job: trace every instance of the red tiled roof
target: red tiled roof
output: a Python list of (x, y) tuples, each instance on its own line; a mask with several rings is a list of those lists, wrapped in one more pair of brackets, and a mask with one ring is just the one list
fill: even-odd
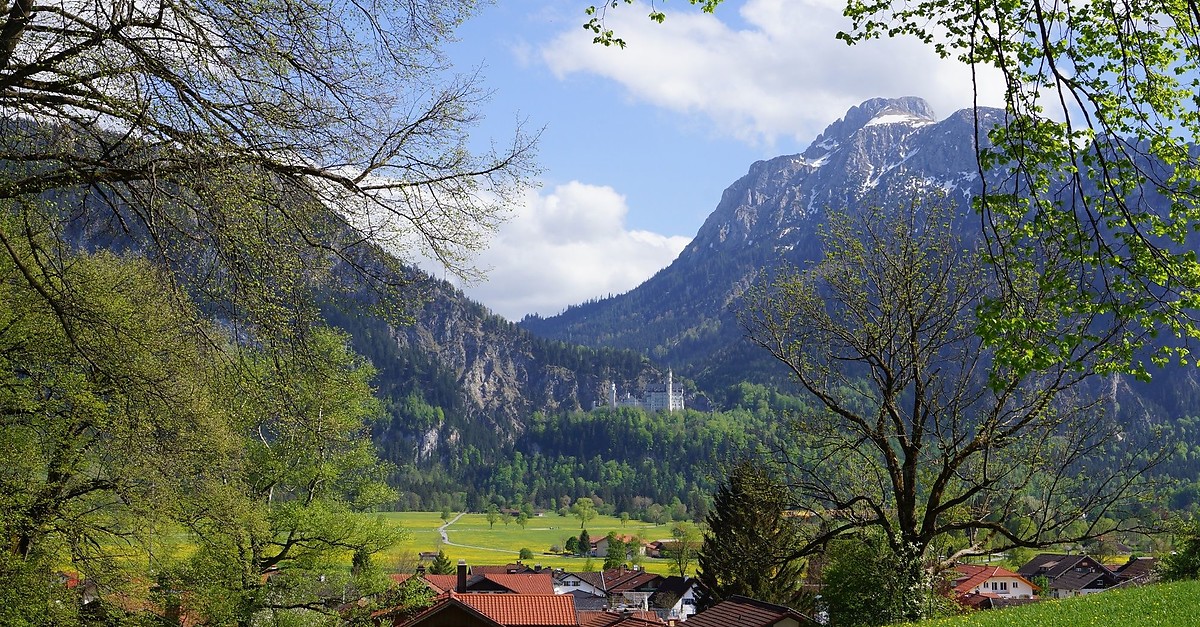
[(457, 574), (440, 575), (436, 574), (427, 574), (422, 577), (435, 591), (442, 592), (453, 590), (457, 587)]
[[(438, 596), (434, 605), (399, 625), (407, 626), (418, 625), (444, 612), (455, 612), (478, 616), (502, 627), (577, 627), (578, 623), (573, 598), (569, 595), (539, 595), (480, 593), (463, 593), (447, 592)], [(385, 615), (385, 611), (374, 613), (373, 617)]]
[(544, 594), (509, 594), (465, 593), (449, 595), (451, 600), (457, 600), (502, 625), (511, 626), (573, 626), (578, 625), (573, 597), (566, 595)]
[(550, 572), (534, 574), (487, 574), (483, 577), (503, 587), (508, 589), (517, 594), (554, 594), (554, 588)]
[(1033, 591), (1037, 592), (1037, 587), (1021, 575), (1000, 567), (968, 564), (956, 564), (953, 569), (960, 575), (955, 581), (954, 590), (959, 595), (970, 593), (972, 589), (994, 577), (1016, 578), (1028, 584)]
[(741, 627), (770, 627), (790, 617), (802, 624), (811, 624), (810, 619), (789, 608), (738, 596), (733, 596), (687, 619), (686, 627), (727, 627), (734, 625)]

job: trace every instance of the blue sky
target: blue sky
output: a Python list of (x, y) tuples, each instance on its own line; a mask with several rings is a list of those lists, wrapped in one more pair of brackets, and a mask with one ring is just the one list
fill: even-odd
[[(582, 25), (588, 0), (499, 0), (462, 25), (447, 51), (459, 72), (479, 68), (482, 85), (493, 93), (472, 143), (504, 142), (520, 119), (529, 128), (543, 128), (538, 154), (542, 170), (537, 183), (476, 262), (489, 278), (462, 287), (469, 296), (514, 321), (529, 313), (552, 315), (575, 303), (632, 289), (674, 259), (716, 206), (724, 189), (746, 172), (753, 161), (802, 151), (820, 132), (852, 106), (872, 97), (921, 96), (943, 117), (972, 103), (970, 71), (955, 62), (937, 59), (931, 50), (912, 40), (888, 40), (850, 47), (833, 37), (848, 25), (841, 15), (842, 0), (726, 0), (715, 15), (700, 14), (682, 1), (658, 3), (669, 15), (659, 26), (646, 19), (647, 6), (622, 6), (606, 18), (630, 44), (624, 50), (593, 45)], [(997, 82), (982, 78), (982, 104), (999, 103)]]

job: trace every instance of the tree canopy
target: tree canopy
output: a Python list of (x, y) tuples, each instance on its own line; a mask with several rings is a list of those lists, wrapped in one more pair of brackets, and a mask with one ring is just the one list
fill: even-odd
[[(501, 220), (505, 203), (522, 189), (531, 170), (533, 139), (516, 129), (511, 143), (477, 153), (469, 148), (468, 134), (483, 96), (474, 74), (452, 74), (440, 48), (475, 5), (468, 1), (391, 0), (133, 1), (39, 3), (17, 0), (0, 3), (0, 423), (0, 447), (16, 460), (0, 473), (0, 528), (6, 540), (0, 575), (23, 586), (4, 616), (18, 622), (47, 611), (53, 569), (65, 568), (99, 586), (100, 602), (117, 612), (120, 598), (158, 608), (183, 606), (214, 623), (243, 623), (329, 613), (328, 599), (373, 595), (386, 583), (372, 557), (397, 539), (396, 533), (363, 512), (394, 498), (366, 430), (380, 411), (369, 386), (374, 370), (347, 347), (345, 336), (322, 325), (317, 302), (331, 292), (354, 289), (359, 302), (394, 312), (410, 297), (402, 256), (422, 253), (461, 275), (471, 275), (470, 257)], [(163, 531), (185, 536), (193, 551), (163, 550)], [(65, 608), (57, 623), (75, 620)]]
[[(975, 332), (975, 312), (996, 288), (976, 247), (960, 238), (955, 218), (934, 201), (917, 200), (886, 211), (877, 209), (855, 217), (830, 215), (823, 261), (809, 269), (783, 272), (752, 292), (743, 321), (752, 340), (789, 368), (794, 379), (817, 403), (792, 416), (794, 445), (782, 452), (793, 506), (808, 522), (797, 556), (813, 553), (848, 532), (870, 528), (886, 540), (906, 581), (919, 582), (923, 571), (941, 568), (928, 554), (935, 541), (944, 549), (945, 564), (964, 555), (1082, 540), (1138, 524), (1139, 499), (1152, 496), (1144, 473), (1167, 457), (1155, 432), (1135, 433), (1112, 418), (1098, 393), (1082, 385), (1097, 368), (1097, 353), (1081, 353), (1068, 362), (1045, 364), (1038, 373), (995, 365), (993, 352)], [(1062, 312), (1047, 297), (1043, 307), (1027, 309), (1025, 323), (1053, 328)]]

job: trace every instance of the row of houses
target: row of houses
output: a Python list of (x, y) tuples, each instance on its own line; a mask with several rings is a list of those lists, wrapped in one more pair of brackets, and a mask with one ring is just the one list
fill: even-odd
[[(741, 625), (747, 627), (797, 627), (815, 622), (791, 609), (742, 597), (731, 598), (701, 612), (696, 611), (700, 590), (696, 580), (677, 576), (666, 577), (633, 567), (597, 572), (569, 572), (519, 564), (470, 568), (462, 561), (455, 575), (393, 575), (398, 583), (417, 576), (439, 596), (433, 606), (412, 617), (391, 617), (385, 609), (375, 616), (377, 624), (404, 627), (641, 627), (672, 625), (686, 620), (688, 627), (714, 627), (718, 625)], [(1038, 555), (1016, 571), (992, 565), (958, 564), (951, 570), (948, 593), (966, 608), (987, 609), (1030, 603), (1043, 598), (1067, 598), (1150, 581), (1154, 575), (1155, 559), (1135, 558), (1113, 569), (1086, 555), (1042, 554)]]
[(699, 592), (696, 580), (677, 576), (666, 577), (638, 569), (622, 568), (599, 572), (574, 573), (556, 569), (530, 568), (522, 564), (494, 567), (469, 567), (461, 560), (455, 575), (394, 575), (393, 580), (400, 584), (416, 576), (437, 594), (434, 604), (410, 617), (385, 608), (371, 616), (379, 626), (407, 627), (660, 627), (686, 621), (689, 627), (714, 627), (737, 624), (746, 627), (796, 627), (812, 622), (794, 610), (742, 597), (733, 597), (697, 614), (695, 607)]
[(1027, 603), (1043, 598), (1066, 598), (1096, 593), (1122, 586), (1147, 583), (1153, 578), (1156, 564), (1154, 558), (1133, 558), (1117, 568), (1110, 568), (1089, 556), (1044, 553), (1038, 555), (1014, 572), (997, 566), (963, 564), (955, 565), (951, 591), (962, 606), (978, 609), (994, 608)]

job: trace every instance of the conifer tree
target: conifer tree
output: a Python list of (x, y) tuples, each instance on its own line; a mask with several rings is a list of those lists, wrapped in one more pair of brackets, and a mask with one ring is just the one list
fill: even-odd
[(590, 536), (585, 528), (579, 536), (577, 547), (580, 555), (590, 555), (591, 543)]
[(429, 573), (441, 575), (454, 574), (455, 570), (455, 566), (447, 556), (443, 550), (439, 550), (436, 557), (432, 562), (429, 568)]
[(799, 542), (798, 527), (785, 515), (787, 508), (787, 492), (766, 469), (754, 462), (742, 461), (734, 467), (715, 495), (713, 507), (706, 518), (707, 530), (698, 559), (698, 577), (707, 592), (700, 605), (707, 607), (734, 595), (742, 595), (764, 601), (801, 608), (803, 563), (789, 557)]

